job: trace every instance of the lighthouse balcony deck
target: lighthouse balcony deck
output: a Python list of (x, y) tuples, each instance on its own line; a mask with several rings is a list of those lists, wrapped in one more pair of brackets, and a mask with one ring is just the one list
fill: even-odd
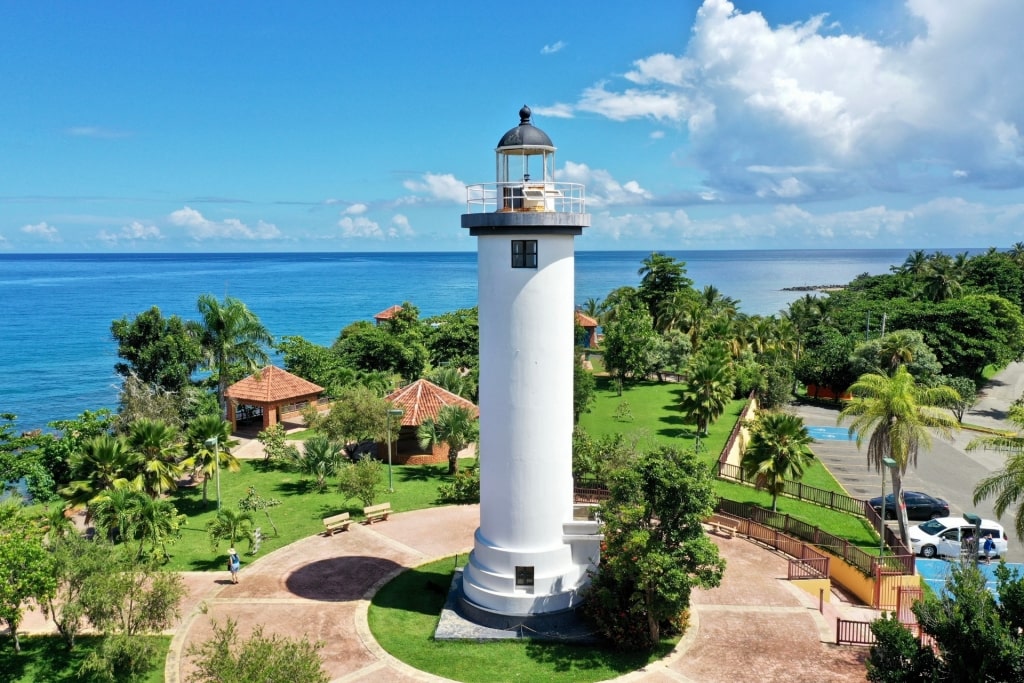
[(585, 188), (584, 184), (547, 181), (524, 180), (512, 182), (481, 183), (467, 186), (467, 213), (522, 212), (543, 212), (585, 214)]

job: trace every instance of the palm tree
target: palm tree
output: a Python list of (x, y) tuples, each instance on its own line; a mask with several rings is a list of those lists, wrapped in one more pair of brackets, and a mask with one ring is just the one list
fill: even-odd
[(342, 446), (325, 435), (316, 434), (305, 441), (302, 449), (298, 449), (289, 456), (290, 463), (303, 474), (313, 476), (316, 481), (315, 486), (316, 490), (322, 492), (326, 485), (326, 478), (336, 473), (342, 461), (343, 455), (343, 450)]
[(133, 535), (139, 542), (137, 557), (141, 558), (147, 541), (151, 546), (151, 555), (156, 558), (158, 547), (162, 559), (166, 560), (169, 556), (166, 549), (167, 542), (177, 539), (180, 535), (180, 526), (186, 522), (186, 516), (179, 514), (177, 509), (171, 501), (166, 499), (159, 499), (143, 496), (137, 509), (133, 527)]
[(134, 529), (142, 502), (147, 499), (147, 495), (138, 489), (127, 487), (119, 487), (103, 493), (92, 501), (89, 506), (89, 511), (95, 523), (96, 528), (101, 532), (112, 542), (124, 541), (134, 537)]
[(733, 394), (734, 384), (731, 367), (725, 354), (708, 351), (693, 357), (688, 371), (687, 387), (683, 393), (680, 406), (687, 422), (694, 423), (698, 434), (706, 434), (709, 425), (718, 419), (724, 411)]
[(956, 391), (947, 386), (926, 387), (918, 385), (905, 366), (898, 366), (891, 377), (883, 374), (864, 374), (849, 388), (855, 398), (840, 412), (838, 423), (851, 416), (849, 434), (855, 436), (858, 449), (862, 444), (866, 434), (870, 434), (867, 452), (868, 465), (881, 472), (884, 458), (891, 458), (898, 464), (892, 471), (894, 498), (900, 503), (897, 507), (901, 538), (908, 543), (906, 509), (902, 502), (902, 477), (912, 463), (916, 468), (918, 452), (922, 444), (927, 450), (931, 443), (931, 428), (947, 439), (959, 425), (946, 409), (958, 399)]
[[(977, 438), (971, 441), (967, 447), (969, 451), (981, 447), (1008, 453), (1004, 466), (979, 482), (974, 489), (973, 502), (976, 506), (983, 499), (995, 496), (994, 512), (999, 519), (1012, 506), (1024, 500), (1024, 430), (1024, 404), (1016, 403), (1009, 409), (1008, 420), (1018, 428), (1017, 432)], [(1018, 538), (1024, 540), (1024, 503), (1017, 507), (1015, 519), (1015, 528)]]
[(777, 495), (784, 490), (786, 480), (799, 480), (814, 457), (809, 445), (812, 440), (800, 416), (781, 412), (766, 412), (759, 415), (752, 427), (750, 441), (742, 457), (741, 465), (746, 477), (753, 479), (757, 488), (769, 491), (772, 495), (772, 510), (777, 511)]
[(454, 405), (445, 405), (439, 412), (436, 418), (426, 418), (420, 425), (417, 432), (418, 441), (422, 448), (431, 448), (445, 443), (448, 448), (448, 461), (449, 465), (448, 474), (456, 474), (458, 452), (477, 440), (479, 433), (479, 425), (468, 408)]
[(255, 315), (238, 299), (227, 297), (221, 302), (211, 295), (205, 294), (199, 297), (197, 305), (202, 318), (200, 339), (207, 367), (217, 378), (217, 395), (222, 417), (226, 415), (226, 406), (224, 394), (233, 376), (232, 370), (241, 370), (241, 375), (253, 372), (270, 360), (263, 347), (273, 345), (273, 338)]
[(230, 546), (235, 546), (239, 540), (245, 538), (252, 539), (252, 531), (254, 520), (252, 512), (233, 509), (226, 507), (217, 511), (216, 517), (207, 523), (207, 530), (212, 547), (215, 551), (219, 546), (220, 541), (227, 540)]
[(143, 487), (147, 494), (154, 498), (177, 488), (177, 483), (185, 470), (180, 461), (184, 452), (176, 430), (161, 420), (142, 418), (132, 423), (127, 440), (130, 449), (142, 458), (142, 469)]
[[(236, 472), (240, 471), (240, 462), (229, 450), (239, 442), (231, 439), (231, 424), (216, 415), (201, 415), (193, 420), (188, 428), (187, 445), (189, 456), (183, 463), (186, 467), (191, 467), (194, 471), (203, 475), (203, 502), (208, 502), (207, 485), (210, 476), (216, 474), (218, 468)], [(216, 439), (216, 446), (206, 444)], [(219, 464), (216, 458), (219, 454)]]
[[(119, 487), (134, 487), (141, 488), (141, 479), (137, 475), (141, 462), (140, 456), (129, 449), (124, 439), (105, 434), (86, 440), (79, 450), (71, 455), (71, 467), (74, 479), (60, 492), (71, 508), (85, 506), (106, 492)], [(87, 520), (91, 520), (91, 515), (87, 513)]]

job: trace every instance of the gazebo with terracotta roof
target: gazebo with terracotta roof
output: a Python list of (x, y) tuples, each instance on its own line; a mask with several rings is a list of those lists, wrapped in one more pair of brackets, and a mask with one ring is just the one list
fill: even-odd
[(231, 422), (233, 432), (237, 427), (237, 406), (252, 406), (262, 409), (262, 425), (265, 429), (279, 422), (281, 414), (297, 412), (308, 403), (316, 403), (324, 389), (315, 384), (275, 366), (270, 365), (230, 386), (224, 393), (228, 403), (228, 418)]
[(429, 453), (420, 448), (416, 434), (417, 429), (422, 422), (428, 418), (436, 418), (444, 406), (449, 405), (461, 406), (469, 410), (474, 419), (479, 417), (479, 409), (474, 403), (427, 380), (420, 379), (389, 394), (386, 398), (394, 407), (403, 411), (396, 437), (397, 441), (393, 461), (399, 464), (434, 464), (447, 462), (447, 449), (443, 446), (436, 447)]
[(378, 313), (373, 318), (378, 326), (383, 321), (392, 319), (399, 311), (403, 310), (403, 305), (394, 305)]
[(575, 311), (576, 322), (586, 331), (587, 335), (585, 346), (589, 348), (596, 348), (598, 344), (597, 333), (599, 322), (595, 319), (583, 313), (579, 310)]

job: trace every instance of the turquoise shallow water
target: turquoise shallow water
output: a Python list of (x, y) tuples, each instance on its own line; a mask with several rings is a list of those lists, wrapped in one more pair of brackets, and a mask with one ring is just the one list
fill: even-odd
[[(319, 344), (330, 344), (343, 327), (403, 301), (412, 301), (425, 317), (476, 304), (476, 253), (407, 253), (0, 255), (0, 412), (16, 413), (20, 429), (43, 427), (49, 421), (74, 417), (86, 409), (115, 406), (119, 379), (112, 370), (118, 356), (109, 332), (111, 321), (157, 306), (166, 314), (196, 319), (195, 302), (201, 293), (242, 298), (275, 336), (300, 335)], [(740, 300), (742, 311), (752, 314), (774, 314), (805, 293), (782, 290), (786, 287), (845, 283), (860, 273), (882, 273), (902, 262), (910, 250), (666, 251), (686, 263), (687, 272), (698, 288), (712, 283), (724, 294)], [(576, 302), (603, 298), (615, 287), (638, 284), (638, 269), (649, 252), (581, 252), (576, 259)]]

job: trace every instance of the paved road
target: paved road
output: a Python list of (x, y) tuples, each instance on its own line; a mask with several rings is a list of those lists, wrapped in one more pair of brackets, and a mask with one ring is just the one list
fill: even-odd
[[(980, 501), (976, 506), (972, 502), (973, 490), (977, 482), (1003, 465), (1006, 456), (994, 451), (979, 450), (967, 451), (965, 446), (979, 434), (965, 429), (956, 434), (951, 442), (934, 437), (931, 450), (920, 450), (917, 467), (911, 466), (904, 478), (904, 487), (909, 490), (918, 490), (946, 499), (950, 504), (951, 514), (960, 515), (965, 512), (973, 512), (984, 518), (995, 519), (991, 499)], [(853, 497), (869, 498), (881, 495), (881, 475), (867, 465), (866, 455), (851, 441), (819, 441), (814, 446), (815, 452)], [(1005, 429), (1015, 429), (1005, 418), (1010, 404), (1024, 393), (1024, 363), (1012, 363), (989, 383), (980, 394), (978, 403), (963, 417), (966, 424)], [(838, 410), (798, 405), (797, 410), (808, 426), (836, 426)], [(1024, 563), (1024, 543), (1012, 534), (1014, 510), (1010, 510), (1000, 522), (1010, 535), (1008, 561)], [(887, 477), (886, 490), (891, 492), (891, 482)]]

